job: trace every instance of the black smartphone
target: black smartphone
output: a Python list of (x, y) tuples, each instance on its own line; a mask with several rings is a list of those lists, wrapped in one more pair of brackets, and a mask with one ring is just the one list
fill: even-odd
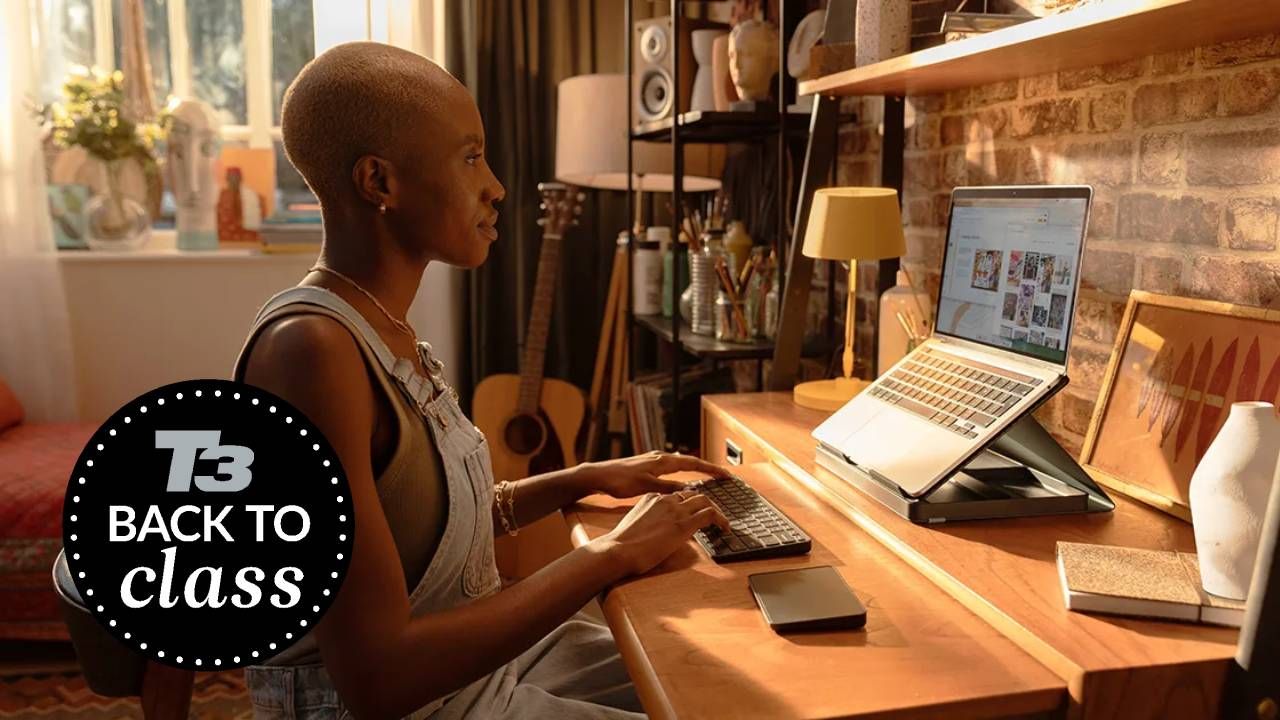
[(835, 630), (862, 628), (867, 620), (865, 608), (837, 571), (831, 565), (754, 574), (748, 578), (752, 592), (766, 620), (776, 632)]

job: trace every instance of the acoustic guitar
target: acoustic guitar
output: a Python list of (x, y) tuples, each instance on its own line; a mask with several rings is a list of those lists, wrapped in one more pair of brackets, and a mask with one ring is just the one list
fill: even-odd
[(473, 414), (476, 424), (489, 439), (494, 475), (497, 480), (514, 480), (578, 464), (573, 446), (585, 416), (585, 399), (581, 390), (567, 381), (543, 377), (546, 346), (563, 233), (568, 227), (577, 223), (583, 197), (574, 187), (556, 183), (539, 184), (543, 214), (538, 223), (543, 229), (537, 276), (519, 375), (499, 374), (486, 377), (477, 387), (473, 396)]

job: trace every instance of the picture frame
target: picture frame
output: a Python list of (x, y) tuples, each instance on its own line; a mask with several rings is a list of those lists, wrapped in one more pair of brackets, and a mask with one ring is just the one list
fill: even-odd
[(1198, 460), (1218, 432), (1233, 402), (1260, 400), (1276, 403), (1280, 388), (1280, 311), (1222, 302), (1165, 295), (1134, 290), (1130, 294), (1079, 458), (1082, 466), (1098, 483), (1190, 523), (1189, 482)]
[(87, 185), (72, 183), (51, 183), (46, 185), (46, 195), (51, 228), (56, 248), (60, 250), (79, 250), (88, 248), (86, 239), (88, 222), (86, 208), (92, 195), (91, 189)]

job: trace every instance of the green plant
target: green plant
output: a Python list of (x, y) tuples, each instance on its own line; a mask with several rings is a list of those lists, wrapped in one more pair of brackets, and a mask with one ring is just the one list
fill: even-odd
[(37, 109), (50, 123), (54, 145), (64, 148), (75, 146), (82, 147), (93, 156), (107, 162), (132, 157), (142, 160), (149, 170), (154, 163), (153, 149), (160, 132), (158, 123), (134, 123), (123, 110), (125, 99), (123, 74), (119, 71), (109, 73), (81, 68), (72, 72), (63, 87), (63, 100)]

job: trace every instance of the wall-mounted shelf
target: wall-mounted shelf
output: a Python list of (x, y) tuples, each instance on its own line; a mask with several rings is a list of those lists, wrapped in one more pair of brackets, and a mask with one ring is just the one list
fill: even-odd
[(1053, 72), (1114, 63), (1150, 55), (1280, 31), (1280, 3), (1275, 0), (1112, 0), (861, 67), (831, 74), (799, 84), (801, 94), (848, 95), (911, 95), (928, 94)]

